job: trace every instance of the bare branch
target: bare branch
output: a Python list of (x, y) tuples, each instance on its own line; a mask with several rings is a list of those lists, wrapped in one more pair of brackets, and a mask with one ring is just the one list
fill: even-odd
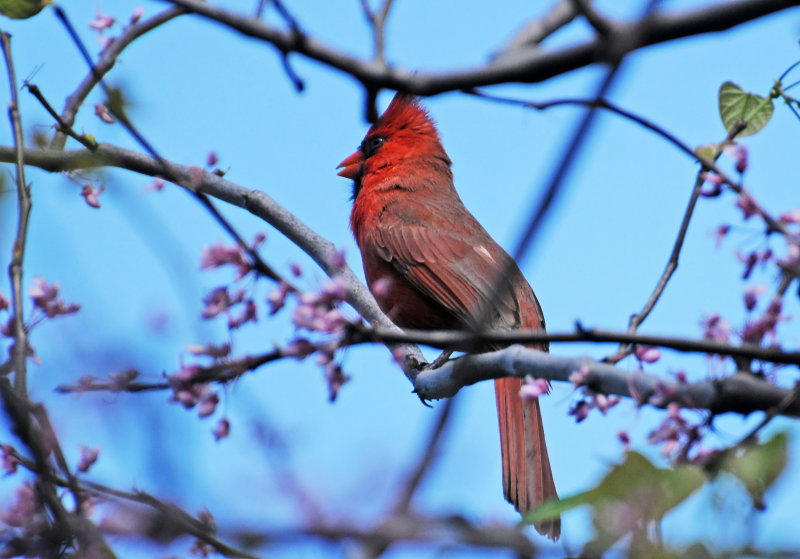
[[(90, 93), (101, 80), (114, 66), (120, 53), (136, 39), (155, 28), (187, 12), (184, 9), (173, 7), (151, 18), (142, 21), (127, 28), (121, 36), (116, 38), (105, 48), (96, 64), (67, 100), (64, 108), (61, 113), (62, 124), (68, 128), (74, 125), (76, 115), (81, 106)], [(64, 148), (67, 139), (63, 132), (57, 131), (50, 143), (52, 149), (60, 150)]]
[(418, 461), (415, 467), (408, 477), (393, 508), (394, 514), (404, 514), (408, 512), (412, 499), (425, 475), (437, 457), (441, 442), (442, 436), (452, 412), (453, 404), (457, 399), (451, 397), (445, 404), (440, 411)]
[[(462, 387), (486, 380), (510, 376), (523, 378), (527, 375), (550, 380), (569, 381), (575, 372), (589, 371), (579, 384), (599, 393), (631, 397), (641, 404), (647, 403), (662, 408), (673, 402), (685, 407), (708, 410), (715, 414), (730, 412), (745, 414), (778, 406), (794, 391), (775, 386), (749, 373), (737, 373), (728, 378), (694, 383), (671, 382), (640, 372), (623, 371), (611, 365), (586, 358), (567, 358), (557, 356), (516, 345), (495, 352), (470, 355), (450, 361), (438, 369), (422, 371), (416, 378), (416, 393), (424, 399), (438, 399), (452, 396)], [(785, 415), (800, 416), (800, 404), (794, 400), (784, 411)]]
[[(335, 265), (337, 250), (333, 244), (315, 232), (262, 191), (246, 189), (215, 174), (164, 160), (160, 162), (153, 157), (107, 144), (100, 143), (95, 151), (83, 150), (51, 151), (27, 150), (23, 153), (25, 165), (31, 165), (53, 172), (108, 166), (119, 167), (150, 176), (163, 176), (165, 169), (174, 180), (184, 184), (192, 184), (198, 191), (247, 210), (272, 225), (311, 257), (329, 276), (339, 276), (349, 283), (347, 301), (370, 323), (397, 332), (401, 332), (380, 309), (371, 293), (359, 280), (349, 267)], [(404, 368), (409, 379), (413, 378), (415, 368), (426, 361), (417, 347), (403, 346), (398, 348), (405, 356), (406, 362)], [(14, 149), (0, 146), (0, 161), (13, 161)]]
[(535, 48), (546, 38), (572, 21), (578, 13), (574, 0), (562, 0), (554, 5), (550, 12), (543, 17), (535, 20), (526, 25), (506, 46), (492, 58), (498, 58), (512, 54), (518, 49)]
[(25, 397), (27, 396), (26, 367), (29, 346), (23, 315), (23, 289), (22, 285), (23, 265), (29, 218), (31, 207), (30, 192), (25, 180), (24, 159), (24, 142), (20, 117), (15, 73), (11, 54), (10, 37), (7, 33), (0, 31), (0, 39), (7, 69), (11, 100), (8, 106), (8, 114), (14, 139), (13, 160), (16, 165), (17, 204), (18, 223), (9, 268), (12, 293), (12, 327), (14, 342), (12, 357), (14, 372), (14, 385), (17, 392)]
[(373, 11), (369, 5), (369, 0), (361, 0), (362, 9), (373, 30), (374, 50), (374, 58), (376, 62), (386, 65), (385, 50), (385, 23), (392, 4), (392, 0), (384, 0), (381, 10)]
[(764, 347), (752, 344), (732, 345), (708, 339), (699, 340), (593, 329), (587, 329), (578, 324), (576, 332), (558, 333), (549, 333), (538, 330), (489, 331), (480, 332), (441, 330), (440, 331), (412, 330), (408, 329), (399, 334), (392, 331), (385, 331), (381, 328), (360, 332), (368, 339), (374, 341), (402, 343), (417, 343), (439, 348), (460, 347), (512, 344), (573, 343), (585, 342), (606, 343), (622, 343), (663, 347), (683, 352), (723, 355), (773, 363), (800, 365), (800, 352), (787, 352), (775, 347)]
[[(415, 73), (385, 66), (374, 61), (366, 62), (335, 50), (310, 37), (276, 29), (254, 18), (233, 13), (197, 0), (168, 0), (185, 9), (223, 24), (245, 35), (269, 42), (281, 52), (297, 52), (350, 75), (362, 83), (374, 87), (390, 88), (420, 95), (433, 95), (444, 92), (511, 82), (534, 83), (590, 65), (604, 59), (610, 47), (606, 39), (594, 39), (581, 44), (547, 52), (525, 50), (514, 56), (505, 56), (473, 69), (443, 73)], [(676, 14), (655, 13), (647, 21), (647, 34), (641, 34), (641, 21), (616, 25), (613, 36), (621, 38), (624, 42), (622, 54), (641, 48), (690, 36), (729, 29), (736, 26), (800, 4), (800, 0), (736, 0)]]

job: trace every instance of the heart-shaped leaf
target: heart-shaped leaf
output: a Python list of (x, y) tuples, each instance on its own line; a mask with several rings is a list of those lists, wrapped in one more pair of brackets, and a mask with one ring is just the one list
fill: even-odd
[(747, 123), (745, 129), (738, 134), (739, 138), (758, 133), (769, 121), (773, 113), (773, 104), (771, 99), (748, 93), (732, 82), (725, 82), (721, 87), (719, 93), (719, 109), (722, 122), (729, 133), (738, 120), (743, 120)]

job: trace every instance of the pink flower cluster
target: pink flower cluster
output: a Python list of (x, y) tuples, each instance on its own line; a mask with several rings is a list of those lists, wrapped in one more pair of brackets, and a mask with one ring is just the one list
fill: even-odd
[(573, 404), (567, 414), (575, 417), (576, 422), (581, 422), (586, 419), (592, 409), (596, 409), (605, 415), (607, 411), (621, 401), (620, 397), (616, 395), (607, 395), (594, 392), (585, 385), (590, 375), (590, 371), (587, 365), (583, 364), (578, 371), (573, 372), (570, 376), (570, 380), (582, 393), (580, 399)]
[[(652, 444), (662, 444), (661, 451), (663, 455), (674, 460), (689, 461), (692, 450), (701, 441), (703, 433), (700, 426), (691, 424), (683, 417), (681, 407), (674, 402), (667, 405), (667, 415), (659, 426), (648, 435), (648, 441)], [(701, 451), (694, 458), (700, 459), (705, 454)]]
[(33, 279), (33, 285), (29, 290), (29, 295), (32, 299), (35, 307), (41, 310), (50, 318), (60, 315), (75, 313), (80, 310), (80, 304), (66, 304), (63, 300), (58, 297), (60, 287), (57, 281), (49, 285), (44, 278), (38, 277)]
[(204, 418), (213, 414), (219, 401), (219, 395), (212, 390), (207, 382), (198, 381), (197, 378), (201, 371), (201, 366), (194, 364), (183, 367), (174, 373), (168, 375), (168, 380), (173, 392), (170, 400), (181, 404), (187, 409), (197, 408), (199, 417)]

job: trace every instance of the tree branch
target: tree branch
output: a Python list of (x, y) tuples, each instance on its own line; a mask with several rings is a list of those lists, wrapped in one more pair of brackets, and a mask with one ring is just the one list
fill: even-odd
[[(122, 35), (116, 38), (105, 48), (96, 64), (93, 65), (89, 73), (68, 98), (60, 116), (62, 125), (69, 129), (74, 125), (76, 114), (85, 100), (93, 89), (114, 66), (120, 53), (137, 38), (178, 16), (187, 13), (185, 9), (173, 7), (153, 17), (130, 26), (124, 31)], [(50, 149), (60, 150), (64, 148), (67, 136), (59, 129), (51, 140)]]
[(437, 399), (454, 396), (461, 388), (481, 381), (510, 376), (523, 378), (528, 375), (549, 380), (569, 381), (575, 372), (586, 373), (579, 384), (599, 393), (631, 397), (641, 404), (647, 403), (664, 409), (669, 403), (677, 403), (683, 407), (708, 410), (715, 414), (730, 412), (743, 414), (785, 406), (783, 414), (796, 417), (800, 415), (800, 403), (793, 401), (791, 405), (785, 405), (785, 400), (794, 390), (777, 387), (751, 374), (739, 373), (727, 378), (693, 383), (671, 382), (640, 372), (625, 372), (611, 365), (586, 358), (565, 358), (516, 345), (495, 352), (470, 355), (449, 361), (437, 369), (424, 370), (417, 375), (415, 385), (417, 394), (424, 399)]
[[(621, 55), (644, 47), (695, 35), (725, 30), (800, 4), (800, 0), (738, 0), (676, 14), (654, 13), (647, 21), (647, 33), (642, 35), (642, 22), (623, 23), (615, 25), (611, 40), (620, 42), (620, 52), (604, 38), (598, 38), (576, 45), (548, 52), (526, 49), (513, 56), (509, 54), (473, 69), (441, 73), (416, 73), (386, 66), (375, 61), (363, 61), (335, 50), (308, 36), (273, 28), (254, 18), (233, 13), (198, 0), (168, 0), (174, 4), (209, 19), (219, 22), (244, 35), (272, 43), (281, 53), (296, 52), (350, 75), (367, 86), (388, 88), (426, 96), (451, 91), (510, 82), (536, 83), (604, 60), (609, 48)], [(630, 37), (637, 37), (637, 41), (630, 41)]]
[[(398, 333), (402, 333), (380, 309), (371, 293), (348, 266), (335, 265), (337, 250), (332, 243), (312, 230), (263, 191), (246, 189), (215, 174), (174, 163), (164, 159), (160, 161), (150, 156), (101, 142), (95, 150), (74, 150), (58, 151), (24, 150), (24, 163), (52, 172), (59, 172), (106, 166), (117, 167), (153, 177), (163, 176), (165, 169), (176, 183), (190, 184), (198, 191), (247, 210), (273, 226), (306, 253), (329, 275), (343, 278), (348, 284), (347, 300), (369, 323)], [(426, 362), (419, 349), (412, 346), (400, 346), (392, 349), (399, 349), (405, 357), (404, 370), (409, 379), (413, 379), (414, 371), (419, 364)], [(13, 161), (15, 156), (13, 148), (0, 146), (0, 161)]]

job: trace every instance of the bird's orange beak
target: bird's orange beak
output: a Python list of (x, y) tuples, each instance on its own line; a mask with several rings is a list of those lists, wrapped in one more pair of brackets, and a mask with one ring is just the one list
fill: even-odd
[(337, 169), (343, 169), (337, 173), (340, 176), (354, 180), (360, 172), (362, 164), (364, 160), (363, 153), (359, 150), (358, 150), (342, 161), (337, 167)]

